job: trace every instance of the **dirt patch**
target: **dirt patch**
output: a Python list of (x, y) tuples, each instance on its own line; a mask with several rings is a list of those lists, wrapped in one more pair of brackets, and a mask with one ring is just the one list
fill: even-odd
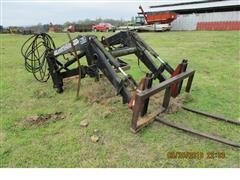
[(166, 113), (170, 114), (175, 113), (180, 110), (181, 106), (185, 103), (192, 101), (193, 99), (190, 94), (182, 94), (184, 95), (180, 95), (175, 98), (171, 98), (169, 105), (169, 106)]
[(62, 112), (56, 112), (52, 114), (46, 114), (36, 115), (30, 116), (24, 119), (24, 124), (32, 126), (33, 125), (38, 125), (46, 123), (50, 121), (55, 121), (62, 120), (66, 118), (66, 114)]
[(51, 97), (47, 94), (48, 93), (42, 90), (37, 90), (33, 93), (33, 97), (35, 97), (39, 99), (40, 98), (48, 98)]
[[(193, 100), (190, 94), (184, 93), (186, 94), (181, 94), (175, 98), (171, 97), (168, 108), (166, 112), (166, 113), (171, 114), (171, 113), (175, 113), (180, 110), (182, 105), (185, 103), (189, 102)], [(161, 106), (161, 105), (163, 101), (164, 96), (164, 92), (161, 92), (154, 95), (155, 96), (150, 97), (150, 101), (149, 112), (153, 112), (154, 111)]]
[(78, 80), (79, 76), (77, 74), (76, 76), (68, 77), (69, 78), (64, 78), (63, 81), (64, 86), (68, 85), (72, 83), (72, 81), (77, 80)]
[[(84, 91), (84, 96), (86, 97), (86, 101), (90, 104), (96, 104), (107, 105), (113, 107), (114, 107), (114, 104), (118, 103), (122, 100), (116, 95), (116, 91), (106, 77), (103, 76), (100, 80), (99, 82), (93, 81), (89, 82), (88, 86)], [(175, 98), (171, 98), (168, 109), (166, 113), (172, 114), (170, 113), (176, 113), (180, 109), (183, 104), (187, 102), (192, 101), (192, 98), (190, 94), (186, 93), (185, 94), (181, 94), (177, 97)], [(162, 92), (156, 94), (150, 98), (150, 106), (149, 108), (150, 112), (156, 110), (163, 101), (164, 96), (164, 92)], [(116, 109), (112, 108), (110, 110), (103, 113), (102, 116), (104, 118), (108, 117), (110, 114), (116, 111)], [(69, 78), (64, 81), (68, 83), (73, 80), (71, 79), (77, 78), (76, 77), (72, 78)]]
[(88, 89), (87, 88), (86, 94), (86, 98), (88, 102), (89, 103), (93, 103), (106, 104), (108, 99), (116, 96), (116, 92), (112, 85), (105, 77), (101, 78), (99, 82), (92, 82)]
[(171, 99), (170, 104), (169, 102), (169, 106), (166, 112), (166, 113), (170, 114), (178, 112), (182, 105), (183, 101), (182, 102), (182, 97), (178, 97), (180, 96), (176, 97), (175, 99)]

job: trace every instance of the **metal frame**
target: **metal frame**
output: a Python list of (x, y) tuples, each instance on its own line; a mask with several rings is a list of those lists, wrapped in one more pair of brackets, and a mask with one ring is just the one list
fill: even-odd
[[(47, 53), (46, 57), (49, 68), (49, 72), (53, 82), (53, 86), (59, 94), (63, 92), (63, 79), (69, 77), (76, 75), (79, 75), (79, 79), (83, 78), (87, 75), (94, 77), (98, 80), (100, 76), (99, 74), (100, 70), (104, 74), (114, 87), (119, 95), (121, 95), (124, 103), (129, 103), (132, 97), (132, 95), (128, 89), (128, 87), (135, 91), (136, 91), (138, 87), (136, 82), (133, 77), (125, 72), (124, 69), (128, 69), (130, 67), (126, 62), (119, 58), (126, 55), (135, 54), (138, 60), (142, 62), (146, 66), (149, 71), (148, 72), (153, 77), (151, 81), (157, 79), (160, 83), (165, 81), (168, 79), (162, 74), (166, 70), (172, 77), (175, 71), (167, 62), (163, 61), (155, 51), (138, 36), (136, 32), (124, 31), (115, 34), (107, 38), (103, 37), (100, 42), (97, 37), (92, 35), (82, 36), (78, 36), (67, 43)], [(69, 68), (73, 63), (77, 62), (85, 55), (87, 60), (87, 65), (79, 65), (78, 68)], [(74, 57), (64, 64), (59, 59), (60, 56), (74, 52)], [(153, 59), (154, 56), (160, 65), (157, 65)], [(119, 72), (123, 74), (123, 79), (116, 73)], [(178, 86), (178, 90), (179, 92), (182, 86)], [(183, 62), (187, 64), (186, 60)]]
[[(194, 70), (187, 70), (178, 75), (166, 80), (158, 85), (149, 89), (147, 89), (142, 92), (136, 94), (135, 103), (135, 105), (133, 111), (131, 125), (131, 130), (135, 133), (153, 121), (156, 116), (165, 111), (168, 107), (171, 96), (171, 88), (175, 83), (179, 83), (183, 81), (184, 79), (188, 78), (187, 84), (186, 87), (186, 92), (190, 92), (191, 87), (195, 72)], [(157, 93), (158, 93), (163, 90), (165, 90), (164, 101), (163, 99), (162, 107), (161, 107), (156, 111), (150, 114), (151, 115), (146, 115), (147, 111), (146, 112), (146, 113), (142, 115), (145, 115), (140, 117), (139, 118), (142, 107), (140, 107), (144, 104), (145, 100)]]

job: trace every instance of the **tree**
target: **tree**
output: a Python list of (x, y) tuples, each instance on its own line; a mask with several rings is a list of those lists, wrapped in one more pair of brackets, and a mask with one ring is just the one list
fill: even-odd
[(63, 24), (64, 28), (68, 28), (72, 23), (68, 21)]

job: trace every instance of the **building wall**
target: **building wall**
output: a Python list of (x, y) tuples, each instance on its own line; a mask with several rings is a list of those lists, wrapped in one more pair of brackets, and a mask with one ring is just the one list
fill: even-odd
[(192, 14), (178, 15), (177, 19), (175, 20), (171, 23), (172, 27), (172, 30), (196, 30), (198, 21), (199, 22), (209, 22), (228, 21), (240, 21), (240, 11), (233, 11), (229, 12), (220, 12), (206, 13)]

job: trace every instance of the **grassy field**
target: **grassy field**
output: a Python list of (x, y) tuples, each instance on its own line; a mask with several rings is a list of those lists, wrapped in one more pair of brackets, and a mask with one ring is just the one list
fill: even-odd
[[(7, 167), (240, 167), (240, 150), (232, 147), (176, 130), (155, 122), (137, 134), (131, 134), (130, 127), (131, 113), (127, 107), (121, 103), (121, 97), (104, 98), (96, 101), (94, 98), (114, 89), (107, 85), (102, 81), (96, 84), (93, 79), (88, 78), (82, 79), (80, 97), (76, 100), (76, 79), (68, 80), (63, 94), (57, 94), (52, 88), (51, 80), (43, 84), (36, 81), (30, 73), (26, 72), (23, 59), (20, 53), (21, 46), (28, 36), (18, 35), (0, 35), (1, 41), (0, 53), (1, 57), (1, 71), (0, 106), (1, 112), (0, 143), (0, 167)], [(167, 32), (165, 33), (141, 33), (140, 36), (156, 50), (162, 58), (166, 60), (174, 67), (184, 58), (189, 59), (189, 67), (194, 68), (196, 72), (191, 94), (192, 100), (185, 104), (186, 106), (224, 115), (229, 118), (240, 119), (240, 98), (239, 94), (240, 80), (240, 32)], [(240, 143), (240, 128), (223, 122), (216, 122), (206, 118), (180, 110), (176, 113), (167, 115), (168, 119), (202, 131), (217, 134)], [(65, 113), (66, 117), (58, 121), (51, 121), (36, 125), (26, 125), (26, 117), (34, 115), (59, 112)], [(204, 159), (167, 159), (167, 152), (204, 152)], [(127, 72), (138, 77), (144, 76), (137, 67), (137, 60), (132, 56), (125, 57), (133, 67)], [(68, 40), (66, 34), (51, 34), (55, 42), (58, 46)], [(210, 152), (225, 152), (225, 158), (206, 159), (206, 155)], [(91, 142), (90, 136), (96, 135), (100, 138), (98, 143)], [(83, 120), (89, 121), (88, 127), (81, 127), (79, 122)], [(111, 34), (98, 33), (99, 37), (103, 35), (107, 36)]]

